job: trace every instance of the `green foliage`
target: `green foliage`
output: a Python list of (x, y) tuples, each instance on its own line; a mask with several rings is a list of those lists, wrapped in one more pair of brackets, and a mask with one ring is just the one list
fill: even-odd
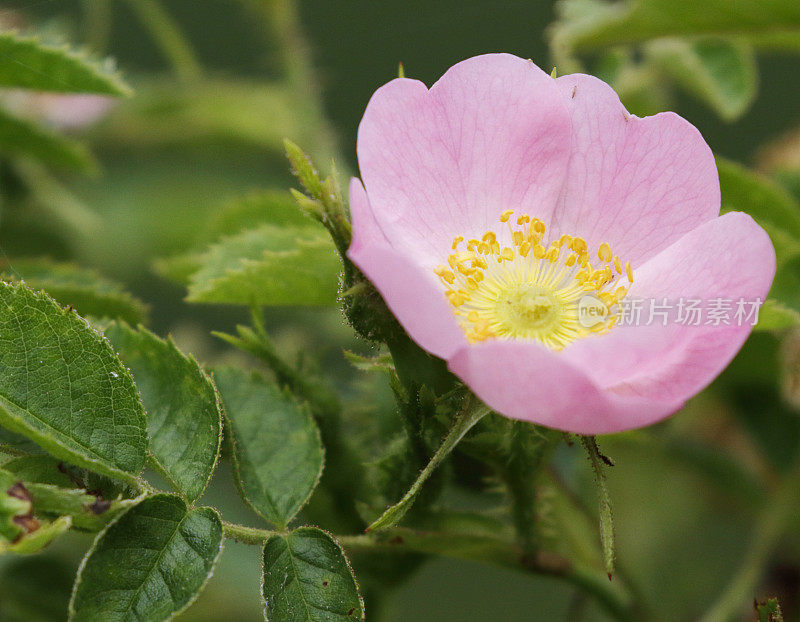
[(70, 604), (70, 621), (160, 622), (171, 618), (193, 602), (209, 578), (222, 546), (222, 525), (218, 513), (210, 508), (187, 509), (184, 501), (173, 495), (159, 494), (144, 499), (125, 513), (97, 537), (80, 568)]
[(196, 501), (203, 493), (216, 465), (221, 442), (222, 428), (221, 410), (215, 386), (193, 357), (184, 355), (171, 339), (163, 340), (145, 329), (134, 330), (123, 323), (114, 323), (105, 329), (105, 335), (119, 352), (123, 362), (129, 367), (141, 394), (147, 416), (147, 426), (150, 437), (149, 450), (156, 465), (179, 492), (190, 502)]
[[(738, 3), (732, 11), (727, 0), (713, 0), (699, 4), (688, 0), (561, 0), (557, 6), (559, 18), (550, 28), (552, 50), (559, 63), (572, 70), (581, 68), (575, 53), (594, 53), (611, 50), (612, 55), (639, 45), (644, 53), (641, 62), (627, 61), (611, 82), (635, 112), (651, 114), (664, 106), (663, 83), (669, 78), (714, 109), (721, 118), (732, 122), (745, 113), (755, 98), (758, 80), (754, 50), (775, 48), (800, 52), (800, 12), (783, 0), (747, 0)], [(647, 91), (639, 89), (649, 82)]]
[(0, 540), (0, 554), (7, 552), (19, 554), (30, 554), (37, 553), (56, 539), (68, 531), (71, 525), (71, 518), (67, 516), (63, 516), (53, 521), (40, 521), (36, 529), (24, 535), (20, 538), (10, 543), (5, 543)]
[(552, 34), (556, 43), (573, 49), (584, 50), (663, 37), (714, 34), (729, 36), (765, 47), (790, 48), (800, 46), (800, 5), (784, 0), (738, 0), (734, 11), (728, 0), (707, 0), (701, 3), (690, 0), (636, 0), (611, 2), (599, 0), (562, 0), (560, 4), (560, 18), (552, 28)]
[(759, 311), (759, 319), (754, 330), (780, 330), (800, 326), (800, 313), (795, 309), (782, 304), (773, 299), (768, 299), (764, 304)]
[(0, 36), (0, 58), (4, 59), (0, 66), (0, 85), (47, 91), (82, 93), (94, 93), (118, 96), (130, 94), (130, 89), (121, 79), (109, 61), (102, 64), (92, 60), (85, 54), (73, 52), (66, 46), (57, 47), (45, 44), (34, 38), (24, 37), (12, 32), (2, 32)]
[(264, 578), (261, 586), (266, 608), (266, 619), (272, 622), (347, 622), (365, 619), (363, 603), (350, 564), (340, 546), (328, 533), (314, 527), (302, 527), (288, 534), (272, 536), (265, 544), (263, 555)]
[(146, 321), (147, 315), (147, 308), (145, 304), (130, 294), (119, 284), (104, 277), (94, 270), (81, 268), (72, 264), (58, 263), (45, 259), (31, 259), (23, 258), (8, 262), (3, 269), (4, 275), (23, 280), (27, 286), (33, 289), (42, 289), (64, 306), (71, 306), (82, 315), (97, 318), (118, 319), (135, 324)]
[[(24, 119), (13, 116), (0, 107), (0, 153), (5, 155), (30, 157), (45, 164), (81, 172), (91, 172), (96, 170), (96, 163), (86, 148), (79, 142)], [(0, 67), (6, 66), (0, 62)]]
[(33, 291), (20, 284), (0, 283), (0, 424), (35, 441), (53, 455), (96, 472), (134, 482), (144, 466), (147, 438), (144, 412), (131, 376), (116, 356), (107, 341), (72, 311), (63, 309), (47, 296)]
[(777, 598), (771, 598), (761, 602), (755, 602), (755, 608), (759, 617), (758, 622), (783, 622), (784, 618)]
[(710, 106), (725, 120), (735, 120), (747, 111), (757, 94), (758, 77), (754, 52), (749, 45), (728, 40), (711, 38), (689, 41), (673, 38), (654, 40), (647, 48), (648, 55), (664, 73), (670, 76), (680, 85)]
[(336, 299), (340, 261), (328, 236), (306, 229), (279, 228), (272, 225), (265, 225), (224, 239), (209, 249), (202, 258), (200, 268), (191, 276), (187, 301), (197, 302), (271, 306), (278, 305), (306, 305), (313, 306), (334, 304)]
[(317, 426), (307, 407), (300, 405), (273, 383), (233, 368), (222, 368), (214, 373), (221, 392), (232, 438), (237, 481), (246, 500), (257, 513), (275, 525), (285, 527), (305, 504), (319, 481), (323, 466), (323, 451)]
[(610, 580), (614, 573), (615, 569), (616, 548), (613, 515), (610, 494), (607, 485), (604, 464), (608, 464), (608, 460), (600, 452), (595, 437), (591, 436), (580, 436), (581, 442), (585, 449), (593, 471), (598, 492), (599, 504), (600, 539), (605, 569)]
[(431, 459), (422, 471), (417, 479), (400, 501), (386, 509), (384, 513), (369, 526), (369, 530), (377, 530), (386, 529), (399, 523), (412, 506), (422, 487), (443, 460), (449, 455), (459, 442), (490, 410), (482, 403), (478, 402), (472, 405), (467, 404), (455, 419), (451, 428)]

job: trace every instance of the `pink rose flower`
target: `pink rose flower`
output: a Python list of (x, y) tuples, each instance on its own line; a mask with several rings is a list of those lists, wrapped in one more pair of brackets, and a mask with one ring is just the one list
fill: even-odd
[[(609, 433), (648, 425), (677, 411), (725, 368), (747, 338), (753, 323), (738, 316), (746, 301), (752, 311), (766, 297), (775, 272), (775, 252), (767, 235), (747, 214), (735, 212), (720, 216), (720, 189), (713, 155), (697, 129), (672, 112), (639, 119), (627, 112), (610, 86), (590, 75), (574, 74), (554, 79), (531, 62), (504, 53), (475, 57), (453, 66), (431, 89), (412, 79), (394, 79), (372, 95), (359, 128), (357, 150), (363, 184), (354, 178), (349, 186), (354, 236), (348, 255), (375, 286), (412, 339), (425, 350), (447, 361), (449, 369), (491, 408), (504, 415), (575, 433)], [(693, 300), (707, 315), (685, 320)], [(622, 321), (632, 310), (641, 305), (641, 321)]]

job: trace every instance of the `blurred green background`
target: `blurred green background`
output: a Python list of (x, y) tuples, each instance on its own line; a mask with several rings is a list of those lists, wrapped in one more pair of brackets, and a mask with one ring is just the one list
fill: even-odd
[[(195, 77), (191, 63), (176, 73), (133, 3), (112, 0), (3, 2), (0, 19), (39, 33), (59, 33), (114, 57), (137, 93), (82, 133), (101, 165), (95, 177), (57, 175), (76, 201), (98, 217), (87, 226), (76, 224), (73, 211), (26, 202), (21, 208), (11, 200), (0, 221), (0, 252), (11, 262), (32, 254), (72, 260), (120, 280), (151, 306), (151, 326), (160, 334), (172, 333), (183, 348), (208, 363), (237, 357), (208, 335), (210, 330), (229, 330), (246, 315), (237, 307), (185, 304), (185, 290), (154, 272), (154, 260), (201, 247), (210, 241), (205, 224), (227, 200), (255, 188), (289, 188), (292, 183), (279, 141), (287, 135), (323, 162), (335, 154), (342, 175), (357, 172), (354, 149), (357, 124), (373, 90), (395, 76), (401, 61), (407, 75), (431, 83), (455, 62), (479, 53), (505, 51), (531, 58), (548, 71), (552, 65), (545, 32), (556, 16), (553, 2), (541, 0), (443, 1), (301, 0), (294, 15), (292, 4), (225, 0), (169, 0), (162, 3), (194, 49), (203, 76)], [(615, 506), (620, 564), (648, 601), (674, 622), (695, 620), (721, 592), (746, 555), (763, 507), (762, 483), (794, 465), (800, 443), (800, 416), (779, 397), (779, 342), (772, 334), (759, 334), (718, 382), (669, 422), (643, 432), (603, 439), (602, 448), (618, 463), (609, 474)], [(596, 606), (562, 583), (466, 562), (438, 560), (429, 562), (380, 606), (392, 622), (604, 620)], [(669, 104), (699, 128), (716, 153), (749, 165), (759, 165), (759, 148), (800, 123), (800, 58), (785, 51), (758, 56), (760, 88), (748, 111), (732, 124), (691, 96), (679, 91)], [(71, 580), (89, 537), (72, 534), (35, 559), (0, 559), (0, 621), (63, 620)], [(362, 350), (336, 310), (270, 309), (269, 328), (281, 346), (292, 352), (305, 352), (347, 393), (372, 395), (383, 404), (391, 399), (379, 379), (354, 378), (340, 351), (344, 348)], [(229, 542), (211, 583), (181, 621), (261, 621), (259, 551), (255, 548)], [(792, 529), (765, 565), (758, 594), (780, 596), (788, 620), (800, 620), (800, 508)], [(221, 467), (203, 501), (218, 506), (227, 518), (253, 524), (254, 519), (238, 500), (229, 469)], [(579, 449), (562, 446), (555, 465), (591, 505), (595, 503), (589, 470)], [(718, 486), (721, 470), (738, 480), (729, 486)], [(51, 598), (42, 603), (37, 586), (46, 586)], [(479, 504), (479, 499), (457, 499), (461, 504)]]

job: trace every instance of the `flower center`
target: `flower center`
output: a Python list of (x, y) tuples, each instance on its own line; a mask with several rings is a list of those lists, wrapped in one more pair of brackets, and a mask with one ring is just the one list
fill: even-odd
[(580, 337), (609, 331), (617, 321), (619, 306), (633, 281), (633, 274), (629, 261), (624, 264), (607, 243), (602, 243), (597, 250), (598, 264), (593, 266), (585, 239), (565, 234), (545, 244), (546, 227), (540, 219), (522, 213), (516, 219), (516, 227), (509, 221), (514, 211), (508, 210), (501, 214), (500, 221), (507, 224), (512, 246), (501, 246), (495, 233), (488, 230), (481, 238), (465, 241), (461, 235), (454, 238), (447, 265), (440, 265), (434, 271), (445, 287), (445, 293), (470, 341), (475, 342), (492, 338), (537, 340), (557, 351)]

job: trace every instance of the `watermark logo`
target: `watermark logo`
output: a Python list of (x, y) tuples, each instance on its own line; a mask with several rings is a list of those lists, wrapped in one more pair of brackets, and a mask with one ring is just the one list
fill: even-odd
[(578, 307), (578, 321), (581, 326), (585, 328), (591, 328), (596, 325), (604, 322), (608, 320), (610, 313), (609, 309), (605, 303), (596, 297), (589, 295), (585, 295), (579, 300)]

